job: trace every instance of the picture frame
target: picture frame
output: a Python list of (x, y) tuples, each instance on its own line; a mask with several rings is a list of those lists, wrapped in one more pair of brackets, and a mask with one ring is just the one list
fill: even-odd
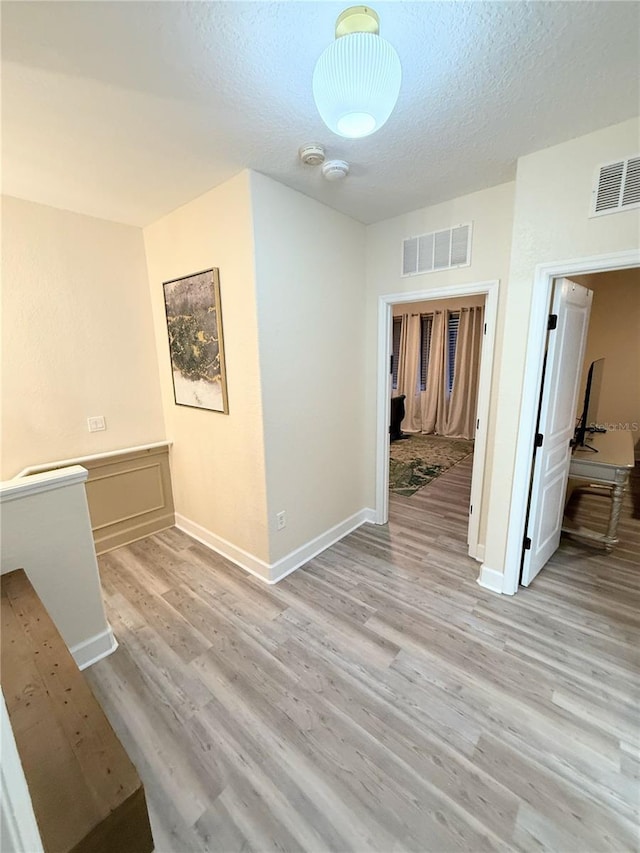
[(164, 282), (163, 288), (175, 404), (229, 414), (221, 306), (219, 268), (211, 268), (206, 270)]

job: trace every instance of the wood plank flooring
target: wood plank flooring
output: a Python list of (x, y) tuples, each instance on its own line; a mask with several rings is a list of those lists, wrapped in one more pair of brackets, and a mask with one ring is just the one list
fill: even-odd
[[(629, 495), (619, 529), (622, 543), (612, 555), (566, 540), (532, 587), (513, 597), (497, 596), (477, 586), (478, 563), (467, 557), (465, 541), (471, 466), (470, 457), (410, 498), (393, 497), (388, 526), (365, 525), (276, 586), (268, 587), (174, 529), (100, 557), (108, 614), (121, 646), (86, 674), (145, 783), (157, 851), (193, 851), (514, 851), (638, 851), (640, 726), (638, 715), (638, 640), (640, 624), (640, 514)], [(582, 506), (578, 512), (596, 514), (605, 510)]]

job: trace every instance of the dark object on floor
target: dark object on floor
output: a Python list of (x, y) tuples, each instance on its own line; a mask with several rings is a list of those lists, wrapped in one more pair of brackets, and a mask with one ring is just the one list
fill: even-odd
[(406, 395), (401, 395), (391, 398), (390, 429), (389, 429), (391, 442), (401, 439), (406, 439), (411, 437), (402, 433), (401, 424), (405, 416), (405, 403)]

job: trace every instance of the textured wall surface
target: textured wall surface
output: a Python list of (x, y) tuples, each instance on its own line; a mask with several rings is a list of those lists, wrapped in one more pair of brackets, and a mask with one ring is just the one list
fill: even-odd
[(605, 424), (630, 424), (635, 444), (640, 450), (640, 269), (634, 269), (573, 278), (594, 291), (581, 387), (581, 394), (586, 385), (588, 369), (592, 361), (605, 357), (605, 366), (599, 400), (598, 421)]
[[(165, 437), (142, 233), (139, 229), (3, 196), (2, 205), (2, 477), (9, 478), (28, 466), (158, 441)], [(105, 415), (107, 431), (88, 433), (87, 417)]]
[(495, 457), (492, 479), (493, 484), (488, 518), (486, 564), (499, 572), (504, 565), (510, 502), (527, 345), (531, 301), (536, 265), (543, 263), (557, 263), (638, 248), (640, 243), (640, 209), (589, 219), (591, 192), (597, 169), (602, 164), (626, 157), (637, 150), (640, 136), (640, 121), (634, 119), (544, 150), (521, 159), (518, 164), (511, 259), (505, 310), (505, 329), (500, 369), (496, 417), (496, 445), (501, 450)]
[[(368, 399), (365, 425), (367, 494), (372, 502), (375, 488), (375, 431), (376, 415), (375, 406), (378, 296), (386, 294), (427, 291), (450, 285), (460, 285), (499, 279), (500, 285), (487, 444), (480, 525), (480, 544), (484, 541), (494, 450), (495, 421), (497, 408), (498, 366), (500, 362), (504, 324), (504, 295), (507, 288), (515, 184), (509, 183), (430, 207), (426, 207), (367, 228), (367, 355), (366, 360)], [(401, 277), (401, 254), (403, 238), (450, 227), (473, 221), (473, 235), (470, 266), (444, 271), (405, 277)]]
[[(365, 414), (364, 313), (364, 226), (262, 175), (251, 173), (262, 390), (263, 400), (271, 563), (367, 507), (363, 481), (363, 435)], [(287, 527), (276, 530), (276, 512), (287, 512)]]
[[(173, 442), (171, 457), (175, 512), (261, 560), (268, 560), (268, 545), (262, 403), (260, 386), (253, 244), (249, 175), (245, 172), (175, 211), (144, 230), (163, 402), (168, 436)], [(229, 414), (175, 405), (174, 398), (162, 285), (166, 281), (211, 268), (219, 267), (223, 329), (228, 388)]]

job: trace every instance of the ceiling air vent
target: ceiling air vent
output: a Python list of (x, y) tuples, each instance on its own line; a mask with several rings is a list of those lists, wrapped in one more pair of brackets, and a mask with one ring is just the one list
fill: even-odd
[(402, 263), (402, 276), (416, 275), (470, 265), (472, 222), (444, 230), (432, 232), (408, 238), (403, 240)]
[(622, 211), (640, 206), (640, 156), (635, 156), (630, 158), (601, 166), (597, 175), (597, 182), (592, 194), (592, 202), (591, 217)]

